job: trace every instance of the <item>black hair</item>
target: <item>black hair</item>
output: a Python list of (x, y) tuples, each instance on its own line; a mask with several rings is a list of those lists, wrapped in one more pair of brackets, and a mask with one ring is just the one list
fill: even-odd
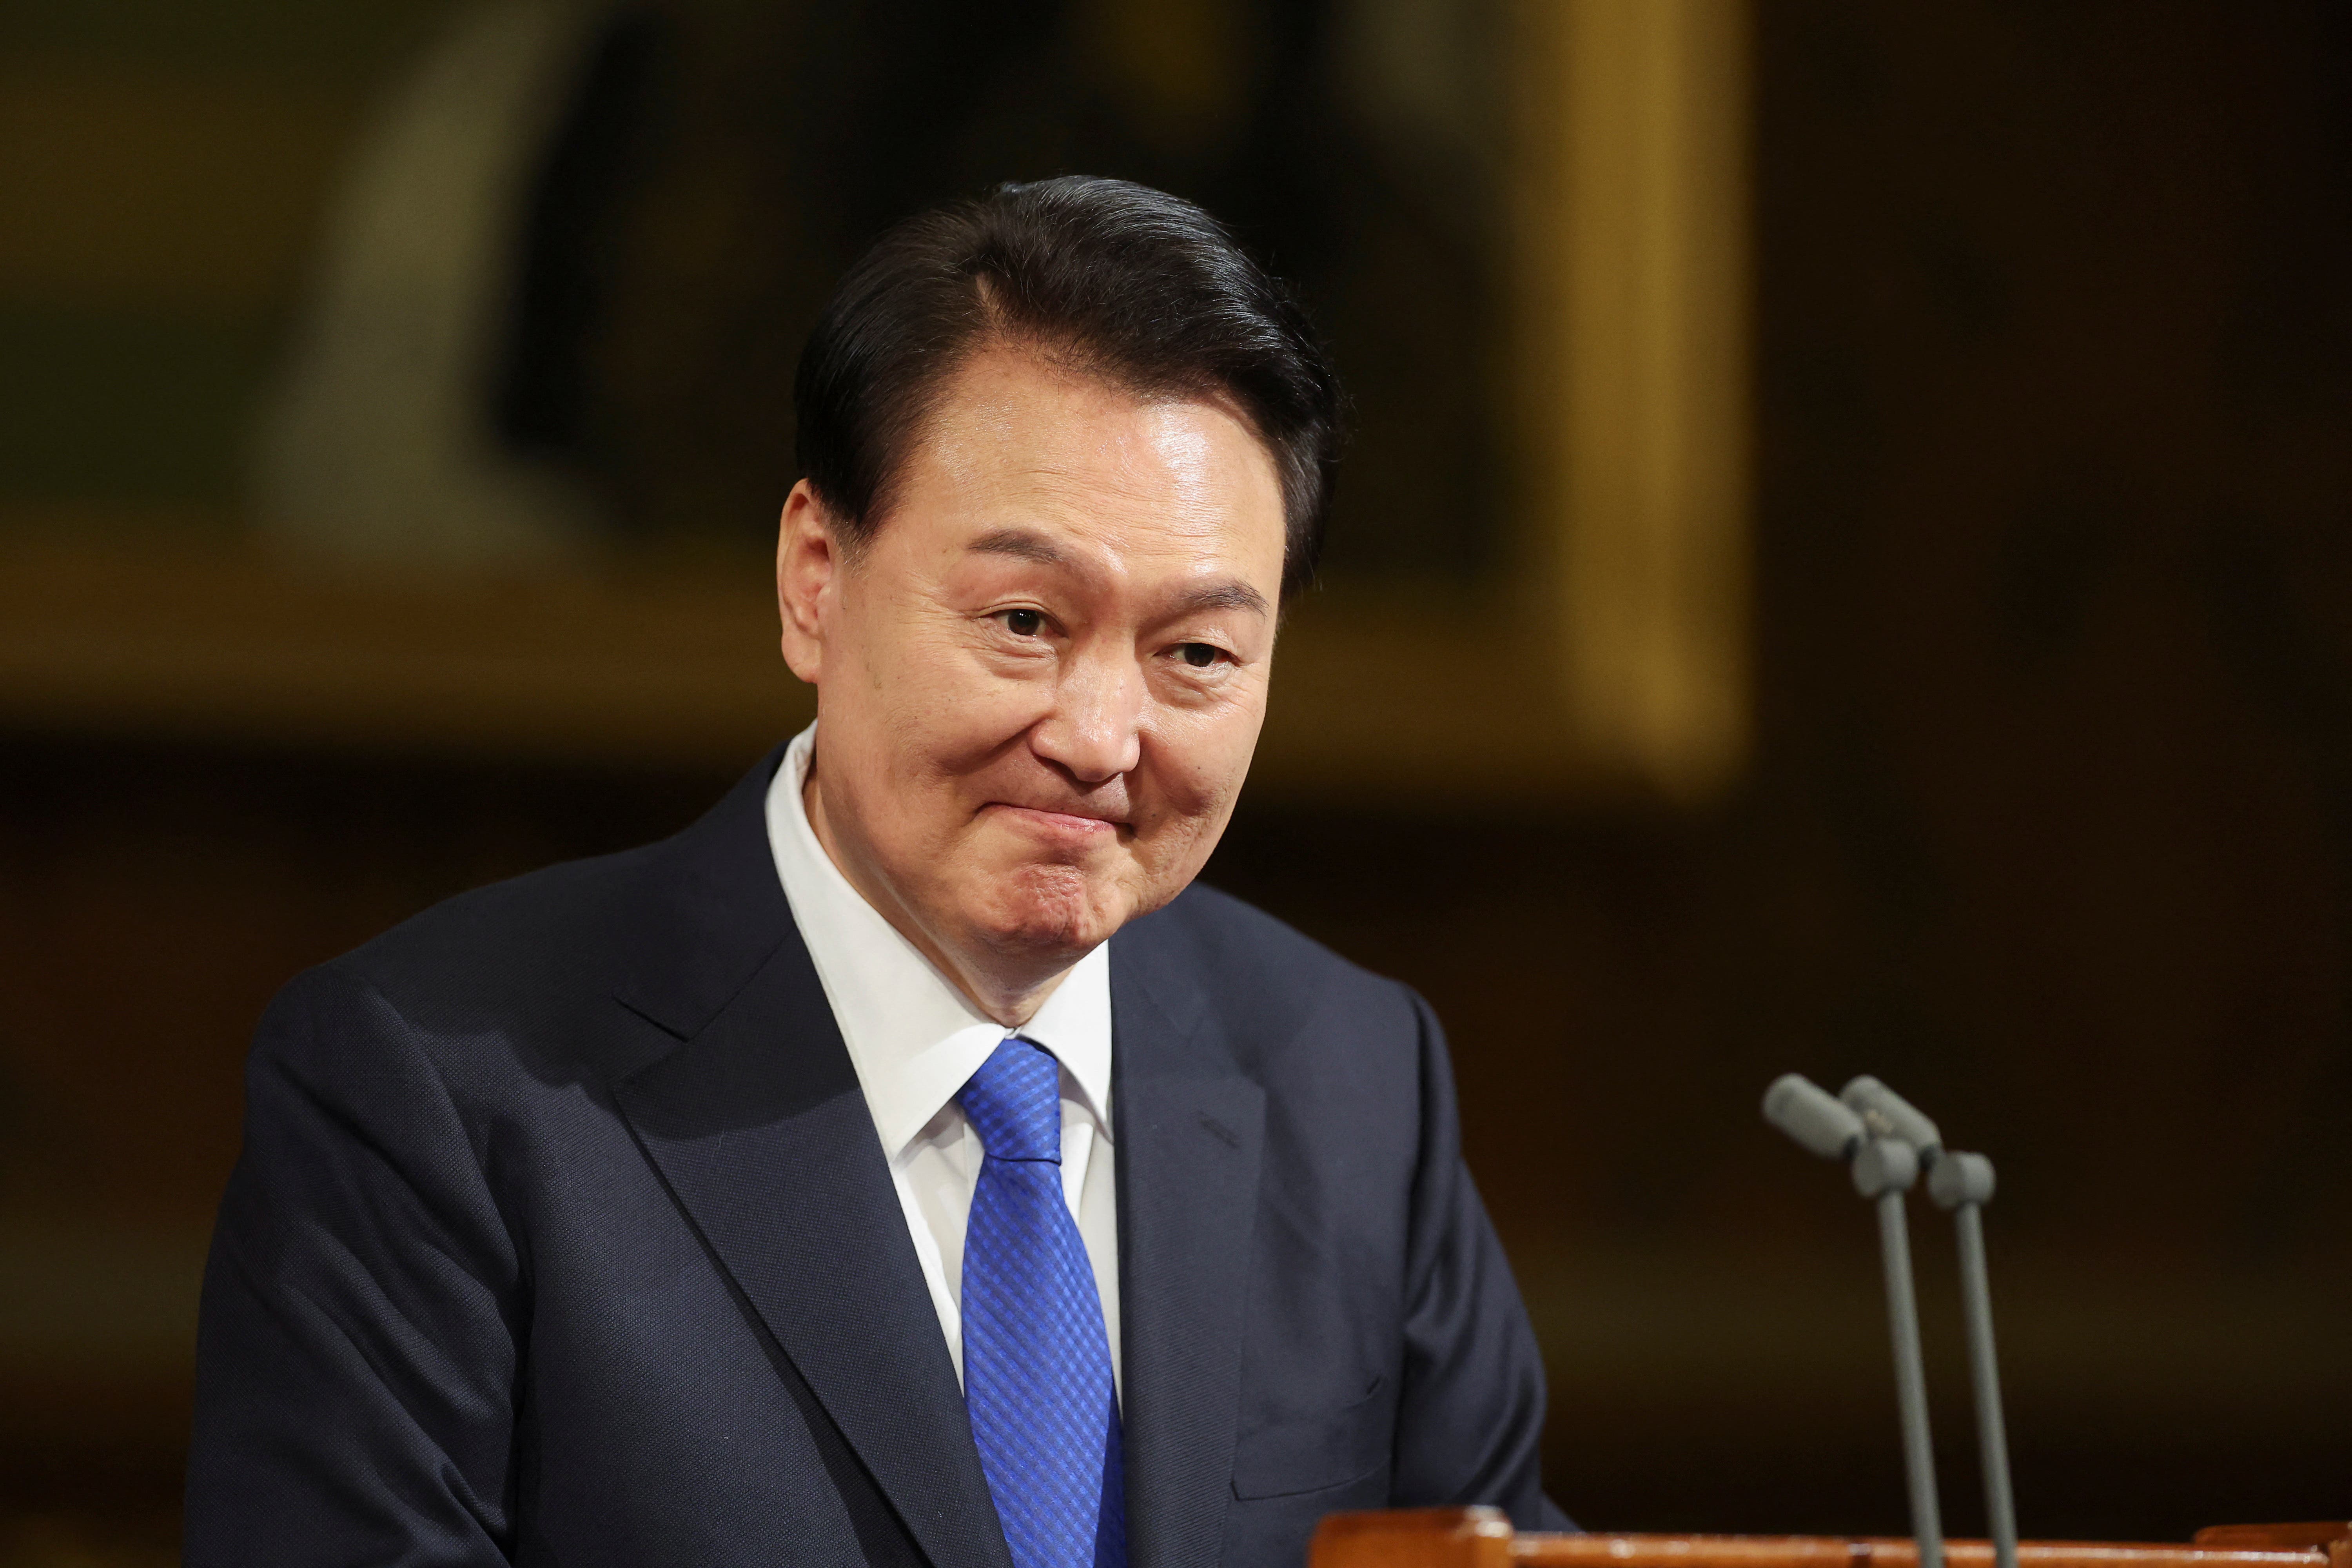
[(1128, 181), (1071, 176), (1000, 186), (980, 198), (924, 212), (892, 227), (845, 275), (808, 338), (795, 374), (797, 457), (803, 472), (853, 547), (870, 536), (887, 510), (906, 450), (947, 380), (975, 350), (994, 342), (1032, 342), (1082, 369), (1147, 395), (1221, 394), (1239, 407), (1276, 461), (1285, 503), (1285, 596), (1312, 581), (1332, 491), (1342, 412), (1341, 391), (1327, 353), (1300, 305), (1202, 209), (1186, 201)]

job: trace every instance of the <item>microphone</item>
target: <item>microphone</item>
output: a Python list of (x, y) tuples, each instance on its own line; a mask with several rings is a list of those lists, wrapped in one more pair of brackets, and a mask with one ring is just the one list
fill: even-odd
[(1901, 1140), (1914, 1149), (1924, 1167), (1932, 1167), (1944, 1150), (1939, 1131), (1933, 1121), (1873, 1076), (1862, 1075), (1851, 1079), (1840, 1093), (1839, 1101), (1854, 1111), (1874, 1135)]
[(1848, 1161), (1856, 1190), (1876, 1207), (1905, 1453), (1907, 1488), (1919, 1568), (1944, 1568), (1943, 1542), (1927, 1413), (1923, 1359), (1903, 1196), (1917, 1180), (1921, 1158), (1908, 1141), (1874, 1131), (1869, 1116), (1792, 1072), (1774, 1080), (1764, 1099), (1765, 1119), (1818, 1156)]
[(1811, 1152), (1827, 1159), (1847, 1160), (1867, 1134), (1863, 1120), (1853, 1110), (1800, 1074), (1787, 1073), (1769, 1085), (1762, 1103), (1766, 1120)]
[(1980, 1209), (1993, 1196), (1995, 1179), (1992, 1163), (1982, 1154), (1946, 1150), (1935, 1123), (1874, 1078), (1865, 1075), (1851, 1080), (1840, 1098), (1867, 1126), (1910, 1144), (1928, 1171), (1928, 1194), (1938, 1206), (1953, 1214), (1958, 1239), (1964, 1317), (1989, 1530), (1997, 1568), (2017, 1568), (2017, 1533), (1994, 1338)]

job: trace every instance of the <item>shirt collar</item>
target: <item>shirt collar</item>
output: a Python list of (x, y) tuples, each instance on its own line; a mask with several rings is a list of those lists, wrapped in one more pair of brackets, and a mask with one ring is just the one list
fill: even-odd
[[(937, 1116), (1009, 1031), (985, 1016), (850, 884), (821, 846), (807, 817), (803, 787), (814, 758), (814, 723), (793, 740), (766, 795), (766, 823), (776, 870), (856, 1068), (885, 1152), (893, 1160)], [(1019, 1033), (1055, 1054), (1102, 1137), (1109, 1138), (1111, 1026), (1107, 942), (1085, 955)]]

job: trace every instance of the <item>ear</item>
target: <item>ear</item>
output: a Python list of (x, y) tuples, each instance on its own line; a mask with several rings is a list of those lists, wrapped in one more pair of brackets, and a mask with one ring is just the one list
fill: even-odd
[(830, 515), (806, 479), (795, 484), (781, 513), (777, 558), (777, 585), (783, 659), (798, 678), (814, 685), (821, 682), (826, 626), (841, 563), (841, 542)]

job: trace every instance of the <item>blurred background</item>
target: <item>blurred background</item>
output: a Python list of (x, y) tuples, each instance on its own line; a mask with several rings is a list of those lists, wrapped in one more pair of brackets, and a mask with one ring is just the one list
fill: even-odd
[[(1871, 1228), (1841, 1176), (1769, 1134), (1755, 1106), (1775, 1073), (1881, 1074), (2000, 1167), (1989, 1226), (2024, 1531), (2175, 1540), (2204, 1523), (2343, 1515), (2350, 1508), (2352, 1067), (2352, 10), (2326, 0), (0, 0), (0, 1564), (173, 1560), (200, 1261), (239, 1131), (239, 1060), (258, 1010), (289, 975), (469, 885), (675, 831), (812, 709), (774, 657), (766, 558), (791, 467), (789, 369), (832, 277), (892, 217), (999, 180), (1078, 170), (1144, 179), (1204, 202), (1298, 286), (1331, 337), (1358, 407), (1323, 587), (1294, 611), (1258, 772), (1207, 877), (1429, 995), (1453, 1033), (1470, 1159), (1518, 1268), (1550, 1363), (1549, 1489), (1594, 1528), (1900, 1532), (1906, 1518)], [(1947, 1226), (1914, 1212), (1949, 1525), (1981, 1531)]]

